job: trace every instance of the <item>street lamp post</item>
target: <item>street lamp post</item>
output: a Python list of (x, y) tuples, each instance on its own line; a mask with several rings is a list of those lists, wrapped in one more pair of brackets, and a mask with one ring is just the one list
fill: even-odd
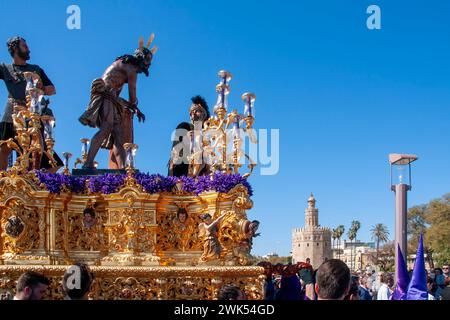
[(398, 269), (397, 245), (399, 246), (402, 252), (404, 259), (407, 259), (407, 191), (411, 190), (411, 163), (418, 159), (416, 155), (406, 154), (389, 154), (389, 159), (391, 170), (391, 190), (395, 192), (395, 268)]

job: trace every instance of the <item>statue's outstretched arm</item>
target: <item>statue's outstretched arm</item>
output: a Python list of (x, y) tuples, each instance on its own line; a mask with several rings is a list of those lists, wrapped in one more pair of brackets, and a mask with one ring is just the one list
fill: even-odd
[(206, 227), (209, 229), (215, 226), (224, 218), (227, 213), (228, 212), (225, 212), (223, 213), (215, 220), (209, 225)]

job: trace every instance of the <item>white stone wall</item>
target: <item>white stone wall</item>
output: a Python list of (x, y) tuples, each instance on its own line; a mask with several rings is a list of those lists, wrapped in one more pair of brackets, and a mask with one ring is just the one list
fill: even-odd
[(312, 266), (317, 269), (324, 260), (332, 258), (331, 243), (331, 232), (325, 228), (319, 228), (311, 230), (294, 230), (292, 237), (292, 251), (293, 263), (300, 262), (298, 261), (305, 262), (307, 258), (310, 258)]

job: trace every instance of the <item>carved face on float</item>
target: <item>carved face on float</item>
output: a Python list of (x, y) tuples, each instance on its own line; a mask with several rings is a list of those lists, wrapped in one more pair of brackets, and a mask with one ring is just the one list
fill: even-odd
[(93, 209), (85, 209), (83, 213), (83, 224), (85, 228), (89, 228), (93, 227), (96, 223), (95, 212)]
[(177, 217), (179, 221), (179, 222), (184, 224), (186, 222), (187, 218), (187, 213), (184, 211), (179, 211), (177, 215)]

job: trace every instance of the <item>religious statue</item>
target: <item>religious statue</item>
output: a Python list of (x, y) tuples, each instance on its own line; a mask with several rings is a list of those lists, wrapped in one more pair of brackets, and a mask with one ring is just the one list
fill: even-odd
[(178, 212), (173, 220), (173, 227), (172, 240), (177, 248), (183, 251), (188, 248), (190, 240), (193, 240), (194, 230), (195, 229), (193, 220), (189, 216), (185, 208), (179, 208)]
[(248, 220), (243, 220), (239, 222), (239, 244), (236, 248), (235, 254), (238, 258), (241, 265), (247, 265), (251, 257), (250, 252), (252, 248), (253, 242), (253, 238), (261, 235), (257, 231), (259, 227), (260, 222), (257, 220), (250, 221)]
[(192, 104), (189, 109), (190, 123), (183, 122), (178, 125), (175, 132), (175, 139), (172, 146), (171, 157), (169, 161), (169, 176), (193, 176), (206, 175), (210, 173), (210, 169), (208, 163), (205, 161), (206, 157), (203, 148), (205, 144), (203, 140), (203, 131), (202, 131), (204, 123), (210, 116), (210, 114), (207, 103), (202, 96), (196, 96), (191, 98)]
[(77, 247), (84, 250), (90, 250), (88, 251), (98, 250), (102, 241), (102, 225), (100, 217), (98, 217), (95, 207), (96, 205), (88, 202), (88, 206), (83, 210), (81, 223), (82, 231), (77, 240)]
[[(56, 93), (55, 87), (42, 68), (37, 65), (28, 64), (27, 62), (30, 58), (30, 51), (25, 39), (18, 37), (13, 37), (7, 41), (8, 50), (13, 60), (13, 64), (0, 64), (0, 79), (4, 80), (8, 93), (8, 98), (0, 125), (0, 141), (5, 141), (16, 138), (16, 131), (14, 125), (15, 108), (27, 105), (27, 96), (33, 88), (39, 89), (42, 95), (34, 97), (30, 103), (30, 111), (38, 114), (44, 117), (45, 113), (51, 112), (48, 106), (49, 100), (44, 98), (43, 95), (50, 96)], [(42, 151), (46, 149), (44, 134), (44, 129), (34, 137), (39, 137), (40, 156), (36, 158), (35, 168), (46, 169), (52, 172), (56, 172), (63, 165), (62, 161), (56, 153), (51, 154), (56, 165), (52, 166), (49, 161), (49, 157)], [(11, 150), (9, 143), (2, 143), (0, 150), (0, 170), (6, 170)], [(45, 127), (41, 125), (41, 128)]]
[(203, 252), (200, 258), (199, 262), (202, 263), (220, 258), (221, 247), (217, 237), (218, 229), (218, 225), (228, 212), (224, 211), (217, 219), (213, 220), (211, 214), (203, 214), (200, 218), (204, 221), (198, 225), (199, 233), (199, 237), (203, 244)]
[[(94, 80), (91, 87), (91, 95), (89, 104), (87, 110), (80, 116), (79, 121), (84, 125), (99, 128), (99, 131), (93, 136), (87, 156), (83, 168), (94, 168), (94, 159), (100, 147), (111, 150), (110, 157), (110, 168), (121, 169), (125, 168), (125, 161), (126, 155), (124, 147), (124, 143), (133, 143), (133, 114), (136, 113), (138, 120), (141, 122), (145, 121), (145, 117), (138, 107), (138, 100), (136, 94), (136, 89), (137, 77), (139, 73), (143, 73), (148, 77), (151, 63), (157, 47), (150, 48), (154, 35), (153, 33), (149, 39), (145, 48), (143, 39), (139, 39), (139, 46), (135, 51), (133, 55), (126, 54), (119, 57), (106, 69), (102, 77)], [(125, 83), (128, 83), (129, 100), (122, 99), (119, 95)]]

